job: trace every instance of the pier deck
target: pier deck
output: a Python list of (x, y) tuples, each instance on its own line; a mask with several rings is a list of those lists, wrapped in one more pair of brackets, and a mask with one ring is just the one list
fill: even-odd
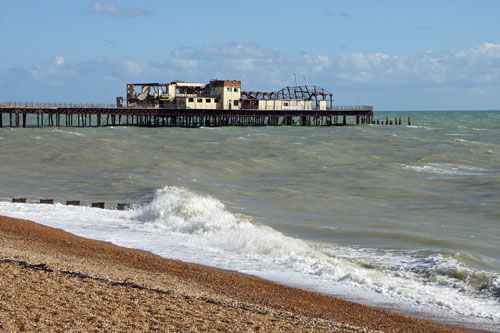
[(201, 109), (173, 109), (151, 108), (118, 108), (114, 106), (102, 105), (55, 105), (2, 103), (0, 107), (0, 127), (44, 127), (48, 126), (63, 127), (135, 126), (148, 127), (206, 127), (229, 126), (329, 126), (355, 124), (370, 124), (373, 120), (373, 106), (363, 106), (337, 107), (325, 110), (265, 110), (245, 109), (241, 110)]

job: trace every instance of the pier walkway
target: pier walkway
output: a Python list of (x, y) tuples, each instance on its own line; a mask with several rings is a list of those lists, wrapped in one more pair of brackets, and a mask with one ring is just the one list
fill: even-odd
[(47, 104), (25, 103), (10, 103), (0, 103), (0, 127), (44, 127), (48, 126), (63, 127), (135, 126), (148, 127), (206, 127), (229, 126), (339, 126), (353, 124), (371, 124), (373, 120), (373, 106), (339, 106), (325, 110), (267, 110), (245, 109), (241, 110), (201, 109), (124, 108), (120, 108), (113, 105), (73, 104)]

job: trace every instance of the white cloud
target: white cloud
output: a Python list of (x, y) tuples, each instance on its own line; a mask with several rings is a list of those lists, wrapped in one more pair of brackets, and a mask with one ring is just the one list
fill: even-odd
[(112, 2), (94, 1), (92, 5), (91, 4), (91, 9), (92, 13), (97, 14), (107, 15), (114, 16), (125, 16), (129, 17), (146, 16), (150, 15), (150, 12), (139, 8), (122, 8)]
[(59, 66), (64, 64), (64, 57), (60, 56), (56, 56), (54, 59), (54, 64)]
[(173, 58), (175, 59), (171, 59), (171, 62), (177, 66), (178, 66), (187, 71), (191, 71), (189, 72), (195, 71), (198, 67), (198, 60), (196, 59), (191, 59)]
[(381, 83), (385, 84), (418, 83), (441, 83), (445, 84), (461, 82), (465, 80), (480, 83), (487, 83), (500, 79), (500, 44), (484, 43), (478, 47), (453, 54), (445, 52), (436, 53), (430, 51), (423, 53), (419, 53), (408, 56), (389, 55), (382, 53), (355, 53), (343, 54), (338, 58), (337, 67), (338, 71), (336, 77), (347, 82)]
[[(200, 48), (179, 48), (174, 50), (165, 58), (156, 62), (145, 62), (129, 59), (108, 59), (101, 57), (74, 64), (62, 55), (58, 55), (46, 63), (34, 63), (0, 72), (1, 99), (10, 99), (9, 92), (28, 91), (32, 94), (37, 93), (43, 97), (31, 96), (30, 100), (47, 100), (46, 95), (58, 99), (63, 95), (76, 101), (105, 101), (124, 94), (124, 85), (129, 82), (168, 82), (175, 80), (206, 82), (211, 79), (240, 79), (245, 90), (275, 91), (294, 83), (293, 73), (297, 74), (301, 85), (303, 72), (311, 84), (321, 86), (335, 93), (343, 90), (342, 95), (346, 96), (346, 90), (372, 94), (377, 96), (389, 91), (393, 94), (405, 91), (406, 96), (418, 95), (422, 96), (424, 91), (440, 96), (450, 95), (454, 91), (462, 96), (494, 98), (500, 106), (497, 94), (500, 83), (500, 44), (485, 43), (471, 49), (454, 53), (429, 51), (410, 55), (392, 55), (385, 53), (348, 53), (335, 57), (331, 55), (302, 53), (294, 56), (287, 56), (275, 50), (250, 43), (216, 43)], [(50, 91), (51, 87), (57, 87), (58, 91)], [(445, 88), (445, 93), (437, 93)]]

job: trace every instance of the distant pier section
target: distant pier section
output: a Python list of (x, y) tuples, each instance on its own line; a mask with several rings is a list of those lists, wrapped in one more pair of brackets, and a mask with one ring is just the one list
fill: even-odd
[(339, 106), (333, 104), (333, 94), (317, 86), (300, 86), (286, 87), (277, 92), (241, 91), (241, 81), (225, 80), (212, 80), (209, 84), (184, 82), (158, 83), (139, 83), (127, 84), (126, 104), (123, 97), (116, 97), (116, 104), (109, 105), (93, 104), (65, 104), (0, 102), (0, 127), (44, 127), (48, 126), (65, 127), (137, 126), (146, 127), (207, 127), (230, 126), (339, 126), (353, 124), (373, 124), (373, 106)]

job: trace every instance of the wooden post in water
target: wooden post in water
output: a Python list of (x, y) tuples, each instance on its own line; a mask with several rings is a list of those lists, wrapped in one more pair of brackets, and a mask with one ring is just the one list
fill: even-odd
[(117, 205), (117, 209), (120, 210), (126, 210), (130, 208), (130, 204), (128, 203), (118, 203)]
[(408, 126), (410, 126), (411, 125), (410, 116), (408, 116)]
[(40, 199), (39, 203), (42, 204), (54, 204), (54, 199)]
[(80, 201), (76, 200), (69, 200), (71, 201), (66, 201), (66, 205), (79, 206), (80, 206)]
[(12, 203), (26, 203), (27, 201), (27, 199), (25, 198), (13, 198), (12, 201)]

